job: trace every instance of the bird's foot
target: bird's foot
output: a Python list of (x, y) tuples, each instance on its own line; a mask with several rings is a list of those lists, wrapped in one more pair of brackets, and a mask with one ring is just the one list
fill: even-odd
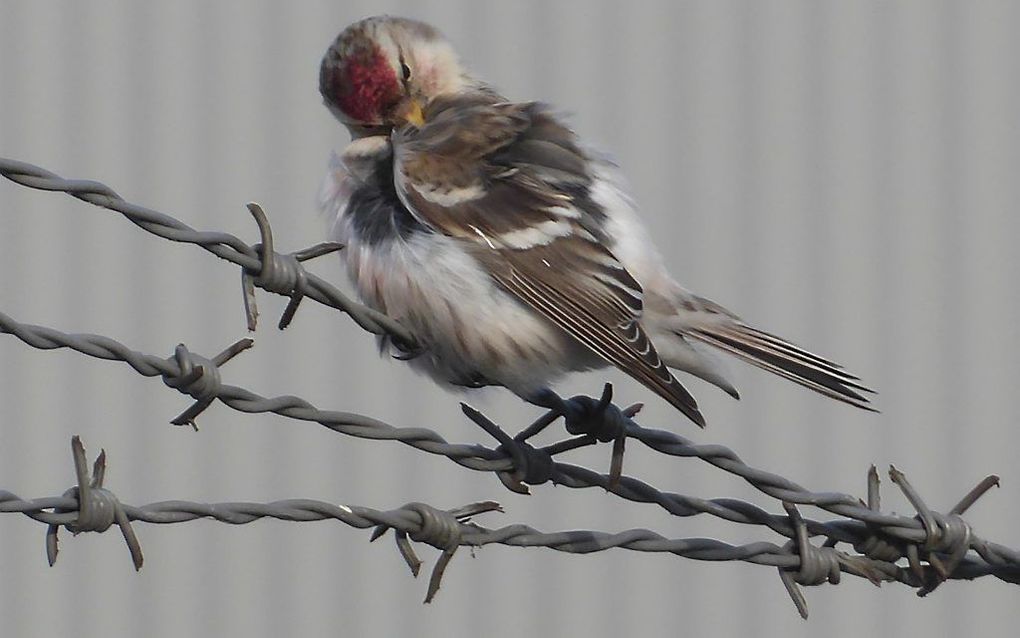
[(526, 398), (529, 403), (551, 411), (517, 435), (516, 439), (522, 441), (541, 432), (558, 417), (563, 416), (566, 429), (570, 434), (577, 435), (576, 442), (614, 442), (613, 451), (607, 489), (611, 490), (616, 487), (622, 474), (622, 467), (627, 421), (639, 412), (643, 406), (639, 403), (622, 410), (612, 403), (613, 392), (611, 384), (607, 383), (599, 400), (582, 394), (565, 400), (549, 388), (541, 390)]

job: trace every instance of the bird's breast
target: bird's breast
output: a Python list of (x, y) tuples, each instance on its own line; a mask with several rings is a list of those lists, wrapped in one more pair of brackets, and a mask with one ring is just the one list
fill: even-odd
[(577, 345), (558, 328), (504, 291), (477, 262), (458, 239), (423, 230), (385, 241), (362, 241), (348, 219), (345, 224), (346, 262), (348, 272), (363, 301), (407, 326), (428, 351), (424, 356), (412, 361), (412, 365), (441, 381), (463, 384), (476, 380), (507, 386), (521, 395), (542, 387), (568, 370), (591, 367), (595, 362), (577, 359)]

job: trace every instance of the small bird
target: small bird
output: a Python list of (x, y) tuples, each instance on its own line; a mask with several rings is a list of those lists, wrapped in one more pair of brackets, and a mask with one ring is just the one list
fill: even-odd
[(692, 394), (671, 374), (671, 368), (697, 376), (740, 398), (708, 345), (832, 398), (871, 410), (866, 394), (872, 392), (839, 365), (748, 324), (722, 306), (685, 290), (671, 277), (627, 193), (617, 166), (587, 147), (547, 105), (535, 102), (512, 102), (470, 75), (439, 31), (420, 21), (379, 15), (349, 25), (331, 45), (320, 64), (320, 90), (326, 106), (349, 131), (352, 140), (340, 156), (334, 156), (320, 195), (323, 209), (333, 220), (331, 237), (345, 245), (346, 269), (364, 302), (407, 326), (424, 350), (409, 363), (445, 386), (503, 386), (534, 405), (563, 410), (565, 403), (551, 388), (566, 373), (615, 365), (703, 427), (706, 423)]

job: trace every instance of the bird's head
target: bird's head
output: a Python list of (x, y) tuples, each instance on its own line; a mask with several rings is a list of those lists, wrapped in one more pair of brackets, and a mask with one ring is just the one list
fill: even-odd
[(461, 66), (452, 47), (435, 28), (421, 22), (390, 16), (376, 16), (354, 23), (341, 32), (324, 56), (320, 69), (320, 91), (330, 111), (354, 133), (389, 129), (409, 123), (419, 126), (423, 123), (423, 110), (433, 98), (463, 90), (471, 81)]

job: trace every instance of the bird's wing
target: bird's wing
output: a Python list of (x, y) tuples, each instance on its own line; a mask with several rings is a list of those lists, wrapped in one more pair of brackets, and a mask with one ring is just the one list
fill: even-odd
[(589, 161), (577, 146), (573, 134), (540, 105), (502, 103), (480, 96), (446, 100), (430, 105), (421, 128), (406, 127), (393, 134), (394, 176), (398, 194), (413, 216), (436, 231), (462, 240), (479, 262), (502, 287), (554, 323), (586, 347), (653, 390), (701, 426), (705, 424), (692, 395), (670, 374), (638, 321), (642, 312), (642, 288), (610, 251), (601, 225), (605, 214), (589, 196)]
[(717, 303), (685, 291), (679, 296), (676, 320), (682, 334), (730, 353), (754, 365), (829, 397), (869, 411), (876, 411), (866, 394), (875, 394), (874, 390), (862, 385), (859, 378), (843, 369), (840, 364), (812, 353), (778, 336), (750, 326), (733, 313)]

